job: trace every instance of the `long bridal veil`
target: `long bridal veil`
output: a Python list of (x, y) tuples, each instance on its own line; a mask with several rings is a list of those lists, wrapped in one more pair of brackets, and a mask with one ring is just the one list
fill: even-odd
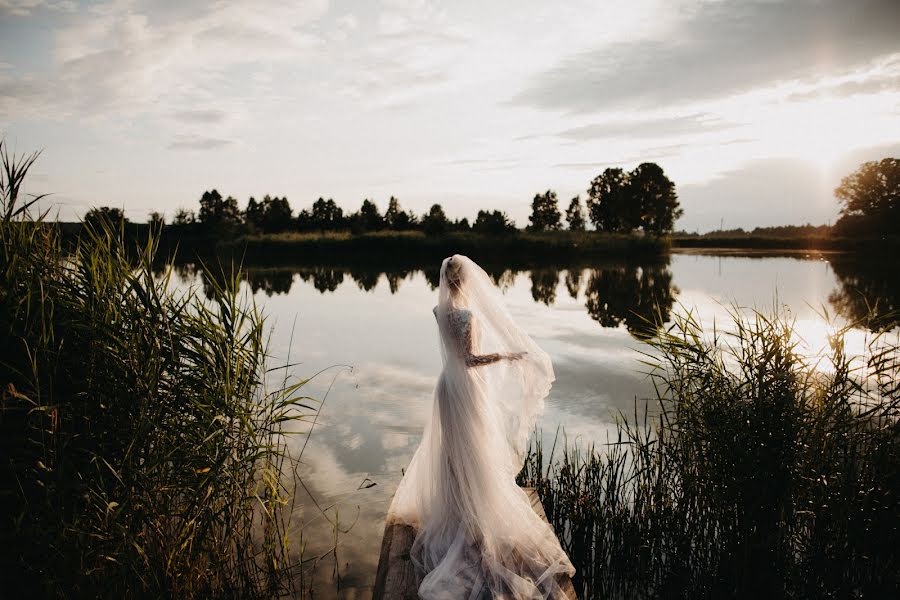
[(407, 523), (419, 529), (410, 555), (420, 570), (426, 574), (418, 592), (422, 598), (549, 598), (560, 594), (554, 577), (561, 573), (575, 573), (549, 525), (536, 516), (525, 493), (515, 483), (515, 475), (521, 468), (526, 440), (543, 406), (554, 376), (549, 356), (514, 322), (486, 272), (465, 256), (455, 255), (442, 263), (438, 304), (435, 310), (440, 335), (443, 369), (435, 388), (432, 410), (422, 440), (398, 488), (389, 511), (388, 521)]

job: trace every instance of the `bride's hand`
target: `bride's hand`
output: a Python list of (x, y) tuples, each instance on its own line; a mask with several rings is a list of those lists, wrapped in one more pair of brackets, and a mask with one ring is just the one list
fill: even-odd
[(513, 352), (507, 354), (506, 358), (512, 361), (518, 360), (522, 358), (529, 353), (525, 352)]

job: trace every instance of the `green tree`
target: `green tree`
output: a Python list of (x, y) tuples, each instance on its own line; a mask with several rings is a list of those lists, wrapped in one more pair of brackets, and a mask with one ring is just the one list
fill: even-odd
[(566, 218), (569, 230), (574, 231), (585, 231), (585, 219), (580, 197), (581, 196), (575, 196), (571, 201), (566, 211)]
[(896, 234), (900, 233), (900, 158), (885, 158), (881, 160), (863, 163), (856, 171), (843, 178), (840, 185), (834, 193), (841, 203), (841, 216), (836, 225), (837, 230), (846, 235), (867, 235)]
[(388, 207), (384, 216), (384, 220), (386, 227), (393, 230), (402, 231), (412, 229), (416, 222), (415, 217), (409, 213), (401, 209), (399, 202), (395, 197), (391, 196)]
[(221, 195), (216, 189), (209, 191), (205, 191), (201, 197), (200, 204), (199, 219), (201, 223), (208, 227), (218, 229), (222, 228), (231, 229), (240, 224), (242, 220), (241, 213), (238, 207), (237, 200), (230, 196), (223, 199)]
[(470, 231), (471, 229), (470, 223), (466, 217), (455, 220), (452, 225), (453, 230), (458, 231)]
[(431, 235), (440, 235), (445, 233), (449, 228), (450, 223), (446, 216), (443, 209), (440, 204), (433, 204), (428, 213), (422, 217), (421, 224), (425, 233)]
[(316, 227), (312, 215), (309, 209), (303, 209), (298, 214), (295, 220), (295, 227), (298, 231), (305, 232), (311, 231), (317, 228)]
[(343, 228), (344, 224), (343, 210), (330, 197), (327, 201), (320, 197), (312, 206), (311, 216), (311, 221), (312, 227), (321, 231), (336, 230)]
[(557, 230), (561, 228), (561, 214), (558, 207), (558, 201), (556, 192), (548, 189), (545, 193), (535, 195), (532, 204), (532, 213), (529, 219), (531, 222), (530, 229), (534, 231)]
[(252, 230), (262, 230), (263, 226), (264, 215), (261, 203), (257, 202), (254, 197), (250, 197), (246, 208), (244, 212), (244, 223)]
[(116, 231), (128, 222), (122, 209), (104, 206), (91, 208), (84, 216), (83, 222), (98, 231), (105, 227), (109, 228), (112, 231)]
[[(671, 232), (675, 222), (684, 212), (679, 205), (674, 183), (666, 176), (662, 168), (654, 163), (642, 163), (629, 174), (626, 191), (628, 207), (639, 207), (639, 224), (646, 234), (658, 236)], [(630, 211), (626, 214), (631, 215)]]
[(588, 191), (587, 207), (590, 220), (598, 231), (615, 232), (630, 231), (639, 226), (639, 207), (629, 206), (629, 200), (627, 189), (630, 175), (620, 168), (608, 168), (593, 180)]
[(261, 203), (262, 217), (262, 230), (268, 233), (276, 233), (288, 230), (292, 226), (293, 212), (286, 197), (271, 197), (267, 194)]
[(365, 199), (362, 204), (359, 213), (360, 220), (363, 231), (378, 231), (382, 229), (384, 225), (384, 220), (376, 204), (372, 201)]
[(475, 232), (485, 234), (508, 234), (516, 231), (515, 223), (502, 211), (496, 210), (490, 212), (483, 210), (479, 210), (476, 220), (471, 229)]

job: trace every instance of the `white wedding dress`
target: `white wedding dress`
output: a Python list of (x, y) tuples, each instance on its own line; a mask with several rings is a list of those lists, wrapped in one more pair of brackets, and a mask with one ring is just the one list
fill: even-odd
[(434, 310), (440, 332), (443, 368), (435, 389), (432, 413), (420, 444), (398, 488), (389, 510), (388, 521), (413, 525), (418, 531), (410, 555), (424, 576), (418, 594), (425, 599), (503, 598), (516, 599), (542, 599), (562, 596), (555, 576), (575, 571), (550, 526), (535, 514), (525, 493), (515, 482), (516, 473), (521, 469), (525, 444), (554, 378), (549, 357), (511, 319), (500, 294), (484, 271), (466, 256), (454, 255), (442, 263), (438, 306)]

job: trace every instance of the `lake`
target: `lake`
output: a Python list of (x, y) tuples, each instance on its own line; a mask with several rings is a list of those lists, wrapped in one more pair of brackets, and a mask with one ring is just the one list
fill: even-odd
[[(270, 319), (272, 366), (291, 361), (291, 374), (303, 378), (321, 371), (306, 392), (325, 401), (310, 437), (294, 437), (295, 453), (304, 446), (299, 473), (306, 488), (299, 488), (293, 526), (303, 531), (306, 585), (314, 587), (316, 597), (365, 598), (372, 594), (386, 510), (404, 470), (417, 446), (430, 408), (432, 388), (442, 366), (432, 308), (437, 300), (438, 264), (415, 270), (379, 270), (318, 266), (263, 268), (250, 265), (245, 286)], [(861, 262), (840, 254), (749, 255), (676, 253), (658, 262), (605, 261), (577, 267), (549, 266), (514, 272), (498, 267), (486, 268), (501, 288), (512, 315), (551, 356), (557, 377), (539, 424), (548, 449), (556, 436), (584, 445), (605, 444), (618, 419), (655, 408), (654, 391), (641, 359), (650, 348), (639, 338), (642, 327), (658, 313), (668, 322), (673, 314), (692, 311), (707, 330), (728, 328), (730, 310), (771, 312), (778, 305), (795, 321), (804, 351), (813, 354), (827, 345), (828, 329), (859, 319), (871, 304), (882, 320), (870, 326), (886, 326), (900, 298), (896, 265)], [(860, 325), (848, 337), (849, 351), (862, 350), (871, 334)], [(202, 284), (202, 274), (189, 267), (179, 268), (182, 284)]]

